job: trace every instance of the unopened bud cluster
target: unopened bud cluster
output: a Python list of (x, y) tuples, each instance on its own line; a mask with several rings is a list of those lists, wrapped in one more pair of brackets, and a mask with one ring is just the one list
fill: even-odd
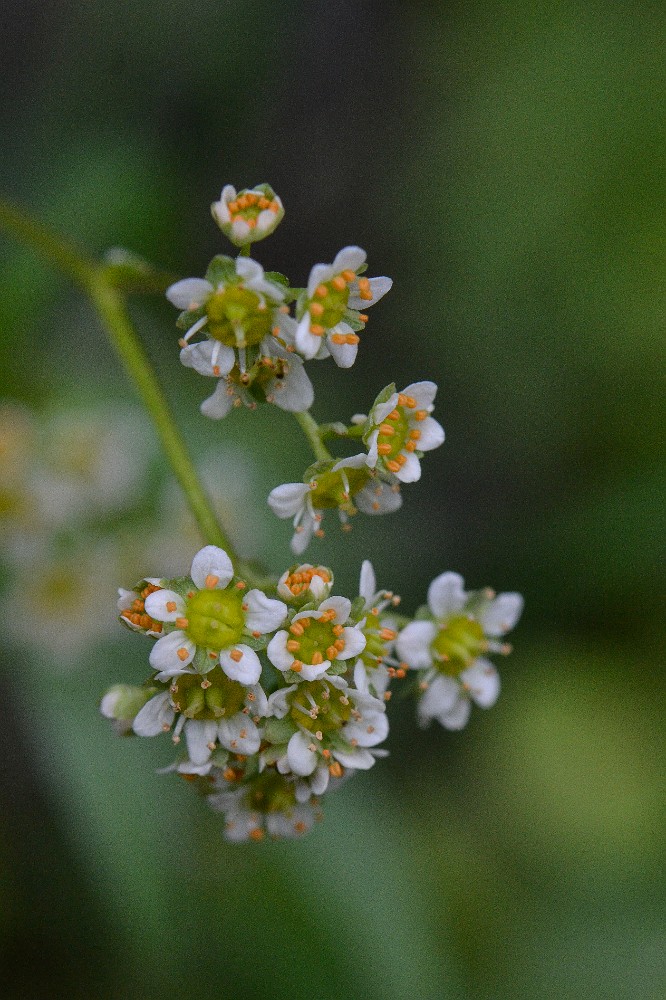
[[(331, 569), (310, 563), (294, 564), (276, 578), (262, 576), (260, 584), (219, 546), (207, 545), (195, 555), (188, 575), (175, 579), (145, 578), (131, 590), (119, 590), (120, 621), (149, 640), (151, 674), (142, 687), (118, 684), (103, 697), (101, 708), (120, 733), (153, 736), (167, 732), (183, 752), (168, 768), (191, 782), (223, 816), (230, 841), (304, 834), (321, 815), (321, 796), (357, 771), (368, 769), (387, 752), (381, 747), (389, 731), (386, 709), (394, 680), (403, 680), (416, 699), (420, 724), (436, 719), (447, 729), (462, 729), (474, 703), (488, 709), (499, 696), (499, 676), (488, 656), (510, 651), (501, 640), (522, 613), (520, 595), (465, 590), (461, 576), (444, 572), (429, 585), (428, 603), (409, 619), (392, 591), (378, 589), (370, 561), (363, 561), (358, 595), (351, 598), (336, 593)], [(203, 277), (182, 280), (168, 288), (167, 297), (179, 310), (181, 362), (218, 382), (215, 391), (200, 407), (205, 415), (220, 419), (234, 407), (271, 403), (296, 414), (316, 457), (299, 480), (273, 488), (267, 501), (277, 517), (293, 519), (292, 551), (300, 556), (314, 536), (321, 536), (324, 512), (335, 508), (345, 529), (354, 513), (389, 514), (401, 506), (400, 486), (420, 480), (423, 456), (444, 442), (444, 431), (433, 415), (437, 386), (430, 380), (383, 388), (365, 414), (352, 415), (348, 422), (319, 426), (309, 413), (315, 394), (304, 364), (331, 357), (342, 370), (353, 365), (368, 318), (366, 311), (391, 289), (391, 279), (366, 277), (365, 252), (355, 245), (341, 249), (330, 264), (315, 264), (304, 288), (293, 287), (283, 273), (269, 272), (249, 256), (250, 245), (270, 234), (285, 214), (282, 202), (268, 184), (241, 191), (227, 185), (212, 207), (213, 218), (240, 252), (239, 257), (215, 256)], [(324, 442), (330, 438), (356, 446), (356, 454), (334, 457)]]

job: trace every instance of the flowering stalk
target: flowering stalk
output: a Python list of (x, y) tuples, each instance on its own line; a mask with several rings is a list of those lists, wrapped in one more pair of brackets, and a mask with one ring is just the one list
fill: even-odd
[(308, 440), (311, 446), (316, 459), (320, 461), (331, 461), (333, 457), (324, 444), (322, 439), (320, 427), (309, 412), (294, 413), (296, 419)]
[(0, 225), (75, 282), (87, 294), (99, 315), (106, 333), (151, 418), (173, 471), (187, 499), (204, 539), (209, 543), (221, 546), (235, 559), (231, 543), (222, 527), (202, 486), (182, 436), (179, 431), (153, 369), (128, 315), (123, 294), (115, 285), (116, 276), (112, 268), (88, 259), (65, 240), (8, 203), (0, 201)]

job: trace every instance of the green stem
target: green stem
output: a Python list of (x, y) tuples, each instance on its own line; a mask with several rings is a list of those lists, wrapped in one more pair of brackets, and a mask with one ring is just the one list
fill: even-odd
[(309, 412), (298, 412), (293, 414), (301, 427), (311, 446), (314, 454), (317, 459), (321, 461), (331, 461), (333, 457), (320, 438), (319, 426)]
[(105, 330), (140, 398), (150, 415), (172, 469), (185, 495), (206, 542), (223, 547), (237, 564), (237, 559), (232, 544), (219, 522), (211, 503), (204, 490), (153, 369), (129, 317), (123, 295), (105, 273), (105, 267), (86, 258), (67, 242), (42, 224), (31, 219), (12, 206), (0, 200), (0, 226), (78, 284), (90, 298), (102, 321)]

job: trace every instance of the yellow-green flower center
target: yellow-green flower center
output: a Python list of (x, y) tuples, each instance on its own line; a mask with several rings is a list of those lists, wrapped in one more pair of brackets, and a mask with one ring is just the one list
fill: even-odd
[(323, 735), (340, 729), (352, 717), (352, 704), (345, 693), (323, 681), (302, 682), (291, 697), (290, 716), (296, 724), (314, 733), (319, 732)]
[(370, 473), (366, 467), (359, 468), (345, 468), (344, 472), (350, 488), (348, 493), (340, 471), (334, 472), (325, 472), (316, 476), (316, 486), (311, 495), (314, 509), (326, 509), (340, 507), (344, 510), (349, 505), (350, 497), (361, 490), (370, 480)]
[(258, 344), (272, 329), (272, 309), (262, 301), (258, 293), (239, 285), (229, 285), (213, 294), (206, 303), (208, 322), (206, 329), (210, 336), (227, 346), (235, 348), (243, 348)]
[(295, 665), (291, 668), (299, 672), (303, 664), (318, 665), (326, 660), (334, 661), (345, 648), (344, 629), (341, 624), (333, 624), (335, 613), (331, 610), (326, 612), (319, 618), (305, 617), (295, 620), (290, 627), (287, 649), (294, 655)]
[(187, 621), (186, 634), (197, 645), (218, 651), (232, 646), (241, 639), (245, 618), (242, 607), (242, 597), (238, 591), (226, 589), (206, 589), (195, 592), (188, 600), (186, 610)]
[(450, 676), (456, 676), (462, 671), (471, 665), (478, 656), (486, 650), (487, 644), (481, 625), (476, 621), (464, 615), (460, 615), (449, 620), (446, 624), (442, 625), (431, 646), (435, 665), (440, 672)]
[(295, 786), (293, 782), (289, 782), (278, 772), (268, 770), (262, 774), (254, 776), (248, 790), (246, 801), (249, 808), (263, 813), (280, 812), (289, 813), (296, 806), (295, 791)]
[(218, 666), (204, 676), (196, 674), (185, 674), (177, 676), (170, 687), (171, 698), (177, 710), (188, 718), (204, 721), (232, 717), (243, 709), (248, 692), (244, 686), (228, 678), (221, 668)]
[(310, 301), (308, 308), (315, 329), (311, 331), (315, 334), (319, 331), (315, 328), (319, 327), (324, 330), (336, 326), (341, 320), (347, 308), (349, 296), (348, 282), (341, 274), (331, 280), (318, 286), (313, 297)]

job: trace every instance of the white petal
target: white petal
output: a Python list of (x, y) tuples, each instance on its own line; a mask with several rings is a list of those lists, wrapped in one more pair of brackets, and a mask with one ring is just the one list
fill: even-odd
[(284, 630), (280, 630), (270, 641), (267, 648), (267, 655), (271, 663), (278, 669), (284, 672), (290, 669), (295, 657), (287, 650), (286, 643), (289, 638), (289, 633)]
[(359, 747), (370, 747), (382, 742), (387, 737), (389, 729), (388, 719), (385, 713), (368, 713), (363, 716), (362, 720), (348, 723), (344, 726), (342, 732), (345, 739), (351, 743), (354, 739)]
[(402, 504), (402, 497), (400, 492), (394, 491), (388, 483), (374, 481), (354, 495), (354, 502), (360, 511), (366, 514), (373, 515), (392, 513), (399, 509)]
[(323, 795), (328, 788), (330, 773), (327, 766), (323, 765), (318, 765), (310, 780), (310, 789), (312, 794), (317, 795)]
[(206, 340), (196, 344), (189, 344), (180, 351), (180, 360), (183, 365), (193, 369), (203, 375), (210, 377), (217, 377), (226, 376), (231, 370), (235, 362), (235, 355), (233, 349), (216, 341)]
[(344, 270), (349, 270), (356, 271), (365, 263), (367, 256), (366, 252), (361, 248), (357, 246), (348, 246), (338, 252), (333, 262), (332, 267), (334, 273), (336, 274)]
[(456, 731), (463, 729), (469, 718), (471, 710), (471, 703), (468, 698), (460, 697), (454, 707), (448, 713), (437, 716), (437, 721), (445, 728), (449, 730)]
[(407, 386), (403, 391), (404, 395), (413, 397), (419, 409), (429, 409), (434, 404), (434, 400), (437, 392), (437, 384), (431, 381), (420, 381), (422, 382), (413, 383)]
[(332, 749), (332, 755), (345, 767), (351, 769), (368, 770), (375, 764), (375, 758), (369, 750), (363, 749), (351, 748), (347, 750)]
[(289, 765), (293, 773), (302, 776), (310, 775), (318, 765), (318, 754), (309, 748), (313, 743), (314, 738), (307, 736), (301, 732), (297, 732), (291, 738), (288, 743), (287, 754)]
[[(244, 644), (236, 644), (232, 650), (222, 650), (219, 657), (221, 667), (229, 678), (248, 686), (257, 684), (261, 674), (261, 664), (257, 655), (250, 647)], [(242, 655), (239, 660), (234, 659), (230, 654), (235, 651), (239, 651)]]
[(408, 624), (399, 635), (396, 642), (396, 650), (400, 660), (405, 662), (410, 667), (414, 669), (423, 669), (432, 666), (431, 644), (436, 634), (436, 626), (430, 621), (413, 621)]
[(201, 765), (207, 762), (211, 754), (210, 745), (216, 742), (218, 733), (218, 724), (213, 721), (190, 720), (185, 723), (185, 736), (189, 758), (194, 765)]
[(312, 322), (309, 312), (306, 312), (300, 321), (296, 330), (295, 339), (295, 345), (300, 354), (307, 360), (314, 358), (321, 345), (321, 337), (315, 335), (310, 332), (310, 326)]
[(500, 677), (494, 665), (488, 660), (481, 658), (475, 661), (471, 666), (460, 674), (460, 680), (468, 690), (471, 698), (482, 708), (492, 707), (497, 701), (500, 691)]
[(201, 404), (200, 409), (202, 414), (212, 419), (222, 419), (229, 413), (233, 405), (234, 397), (227, 392), (227, 386), (225, 381), (221, 380), (218, 384), (213, 394)]
[(246, 616), (246, 627), (252, 632), (258, 632), (262, 634), (272, 632), (282, 624), (287, 614), (287, 606), (281, 601), (269, 598), (260, 590), (253, 589), (247, 593), (245, 599), (248, 609)]
[(193, 560), (191, 568), (191, 577), (196, 587), (200, 589), (223, 589), (231, 580), (234, 572), (231, 560), (225, 551), (217, 546), (207, 545), (196, 554)]
[(314, 295), (315, 291), (319, 284), (325, 283), (335, 276), (336, 272), (332, 266), (323, 264), (317, 264), (311, 269), (307, 285), (307, 295), (310, 300)]
[(428, 589), (428, 605), (434, 617), (438, 619), (443, 620), (462, 610), (466, 600), (467, 596), (464, 590), (464, 580), (458, 573), (446, 572), (436, 577), (431, 583)]
[(169, 287), (166, 292), (166, 297), (173, 305), (182, 310), (196, 309), (203, 305), (214, 291), (213, 286), (206, 279), (188, 278), (177, 282)]
[[(149, 661), (152, 668), (163, 673), (174, 674), (185, 672), (185, 668), (189, 665), (194, 657), (196, 646), (182, 631), (178, 630), (161, 637), (153, 646), (150, 653)], [(178, 656), (178, 650), (184, 650), (187, 655)]]
[(512, 592), (500, 593), (489, 605), (486, 609), (479, 614), (478, 619), (487, 636), (501, 636), (513, 628), (521, 615), (524, 602), (520, 594)]
[(145, 609), (147, 614), (152, 618), (158, 621), (172, 623), (178, 618), (183, 616), (185, 611), (185, 602), (181, 596), (173, 591), (162, 589), (150, 594), (145, 600)]
[(424, 692), (418, 702), (418, 714), (422, 724), (432, 719), (446, 714), (456, 706), (460, 697), (460, 686), (454, 678), (440, 675), (435, 677)]
[(417, 444), (418, 451), (428, 451), (438, 447), (445, 441), (445, 432), (441, 425), (432, 417), (428, 417), (416, 425), (421, 434)]
[(322, 664), (303, 664), (299, 677), (306, 681), (312, 681), (321, 679), (330, 667), (332, 663), (328, 660), (323, 660)]
[(273, 396), (275, 405), (287, 412), (302, 412), (310, 408), (314, 400), (314, 390), (310, 379), (306, 372), (302, 363), (293, 358), (289, 363), (287, 372), (282, 380), (272, 379), (268, 385), (268, 394)]
[(367, 607), (371, 605), (376, 595), (376, 576), (372, 564), (369, 560), (364, 560), (362, 564), (361, 572), (360, 576), (359, 593), (364, 599)]
[(345, 323), (340, 323), (328, 333), (326, 342), (330, 353), (338, 367), (345, 369), (352, 367), (356, 359), (358, 352), (358, 343), (336, 343), (333, 339), (333, 335), (338, 333), (343, 334), (353, 333), (352, 329)]
[(367, 299), (361, 298), (358, 292), (358, 286), (356, 282), (350, 288), (350, 293), (348, 303), (349, 308), (363, 312), (367, 308), (375, 304), (391, 289), (393, 282), (390, 278), (383, 276), (369, 279), (370, 286), (371, 298)]
[(415, 482), (419, 480), (421, 476), (421, 468), (419, 460), (413, 453), (402, 453), (405, 460), (399, 471), (395, 473), (396, 478), (401, 482), (408, 483)]
[(303, 507), (305, 498), (310, 491), (310, 485), (301, 483), (290, 483), (278, 486), (271, 491), (268, 498), (268, 503), (272, 511), (280, 518), (289, 518), (297, 514)]
[[(351, 610), (351, 602), (348, 598), (337, 596), (326, 598), (319, 607), (316, 613), (318, 618), (324, 612), (332, 610), (335, 612), (335, 623), (344, 624), (349, 618)], [(304, 612), (294, 618), (302, 617), (309, 613)]]
[(357, 627), (345, 627), (341, 636), (345, 643), (345, 647), (342, 651), (338, 653), (337, 659), (344, 660), (357, 657), (362, 652), (366, 645), (366, 639), (361, 630)]
[(168, 692), (164, 692), (155, 696), (144, 705), (137, 714), (133, 722), (132, 728), (137, 735), (145, 737), (151, 737), (163, 732), (165, 727), (170, 727), (175, 715)]
[(219, 721), (218, 727), (220, 743), (227, 749), (243, 754), (254, 754), (259, 750), (262, 734), (250, 717), (241, 712), (227, 720)]
[(273, 716), (281, 720), (286, 715), (290, 708), (288, 699), (288, 695), (295, 691), (298, 686), (294, 684), (284, 688), (278, 689), (269, 696), (267, 709), (265, 715)]
[(345, 468), (349, 468), (360, 469), (365, 467), (367, 456), (365, 452), (347, 457), (339, 461), (332, 467), (331, 471), (335, 472)]
[(295, 555), (300, 556), (306, 549), (311, 539), (316, 526), (316, 522), (312, 516), (307, 516), (302, 519), (298, 529), (292, 537), (290, 544), (290, 548)]
[(368, 452), (366, 460), (366, 463), (369, 468), (375, 468), (377, 464), (379, 456), (378, 451), (378, 442), (379, 430), (375, 429), (368, 438), (367, 445)]
[(383, 403), (377, 404), (371, 409), (370, 418), (372, 424), (379, 425), (384, 422), (387, 417), (398, 405), (399, 394), (396, 392), (390, 396), (388, 400)]
[(241, 242), (246, 241), (249, 235), (251, 236), (252, 231), (247, 223), (244, 219), (236, 217), (233, 222), (231, 228), (231, 233), (234, 240)]

